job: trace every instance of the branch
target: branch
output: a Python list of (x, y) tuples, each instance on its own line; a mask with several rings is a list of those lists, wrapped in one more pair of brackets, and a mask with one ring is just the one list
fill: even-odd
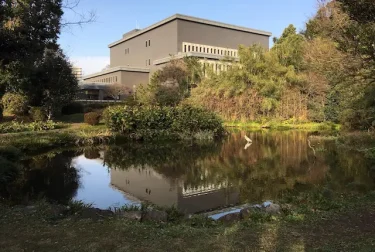
[(71, 21), (63, 20), (61, 24), (61, 27), (65, 27), (75, 25), (77, 25), (81, 27), (85, 24), (87, 24), (92, 23), (96, 21), (96, 12), (92, 10), (86, 13), (77, 12), (76, 9), (80, 3), (80, 0), (65, 0), (64, 5), (63, 3), (62, 8), (72, 12), (77, 16), (78, 16), (78, 20)]

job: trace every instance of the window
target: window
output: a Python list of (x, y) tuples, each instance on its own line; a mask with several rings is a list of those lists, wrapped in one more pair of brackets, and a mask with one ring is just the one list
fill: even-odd
[(206, 48), (204, 46), (203, 50), (204, 54), (206, 52)]
[(214, 54), (216, 54), (216, 49), (214, 49)]
[(148, 40), (148, 46), (151, 46), (150, 40)]
[(148, 41), (145, 42), (146, 47), (148, 47)]
[(210, 52), (212, 55), (213, 50), (211, 47)]
[(149, 58), (148, 63), (150, 65), (151, 65), (150, 60)]
[(186, 44), (185, 46), (184, 44), (184, 52), (186, 52), (187, 48)]
[(146, 67), (148, 62), (146, 59)]
[(190, 44), (188, 47), (188, 52), (190, 52)]
[(117, 77), (116, 75), (115, 80), (117, 83)]
[(223, 51), (222, 49), (220, 54), (223, 55)]
[(199, 52), (202, 52), (202, 48), (201, 46)]

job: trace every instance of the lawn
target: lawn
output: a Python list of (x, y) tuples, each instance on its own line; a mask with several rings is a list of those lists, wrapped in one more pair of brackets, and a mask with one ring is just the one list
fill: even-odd
[(343, 209), (332, 212), (314, 214), (302, 221), (281, 219), (265, 222), (251, 222), (247, 221), (226, 225), (222, 224), (210, 225), (205, 226), (204, 222), (164, 223), (141, 223), (118, 218), (99, 220), (79, 220), (72, 217), (60, 220), (54, 220), (43, 217), (39, 212), (33, 212), (7, 207), (0, 207), (0, 247), (10, 252), (17, 251), (373, 251), (375, 244), (375, 204), (367, 202), (366, 204), (360, 204), (351, 209)]

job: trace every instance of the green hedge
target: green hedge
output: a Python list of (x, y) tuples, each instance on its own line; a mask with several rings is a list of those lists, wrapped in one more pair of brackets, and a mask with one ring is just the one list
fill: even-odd
[(216, 136), (222, 135), (224, 131), (221, 120), (213, 113), (200, 108), (196, 108), (185, 105), (184, 106), (172, 107), (146, 107), (148, 106), (133, 107), (125, 106), (109, 107), (103, 114), (104, 119), (108, 128), (113, 132), (125, 134), (145, 134), (145, 132), (152, 132), (157, 133), (193, 135), (200, 132), (209, 132)]

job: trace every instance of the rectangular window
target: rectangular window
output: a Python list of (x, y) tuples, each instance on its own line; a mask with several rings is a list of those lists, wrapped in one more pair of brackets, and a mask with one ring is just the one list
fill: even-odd
[(149, 58), (148, 63), (150, 65), (151, 65), (150, 60)]
[(206, 52), (206, 48), (204, 46), (203, 50), (204, 54)]
[(184, 52), (186, 52), (187, 48), (186, 44), (185, 46), (184, 44)]
[(216, 49), (214, 49), (214, 54), (216, 54)]
[(117, 77), (116, 75), (115, 80), (117, 83)]
[(145, 42), (146, 47), (148, 47), (148, 41)]
[(212, 55), (213, 50), (214, 49), (210, 48), (210, 52)]
[(151, 46), (150, 40), (148, 40), (148, 46)]
[(202, 52), (202, 48), (201, 46), (199, 52)]
[(190, 52), (190, 44), (188, 47), (188, 52)]

